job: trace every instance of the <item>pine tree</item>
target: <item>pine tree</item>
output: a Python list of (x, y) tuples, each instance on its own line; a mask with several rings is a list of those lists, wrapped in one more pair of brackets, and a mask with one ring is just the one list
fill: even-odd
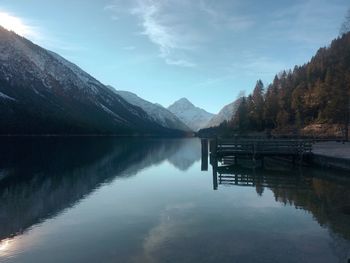
[(257, 130), (260, 131), (264, 129), (264, 122), (263, 118), (264, 104), (264, 85), (262, 81), (258, 80), (253, 92), (252, 98), (254, 107), (253, 109), (254, 111), (253, 116), (252, 116)]
[(345, 20), (342, 25), (340, 31), (340, 35), (346, 34), (346, 33), (350, 32), (350, 7), (345, 17)]

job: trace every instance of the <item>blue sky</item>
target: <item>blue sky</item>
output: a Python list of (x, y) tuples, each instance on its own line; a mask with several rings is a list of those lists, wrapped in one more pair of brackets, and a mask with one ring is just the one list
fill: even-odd
[(195, 104), (216, 114), (224, 105), (236, 99), (240, 91), (250, 92), (259, 78), (266, 84), (270, 83), (276, 73), (305, 63), (313, 56), (319, 47), (328, 45), (338, 34), (340, 26), (350, 5), (348, 0), (269, 0), (265, 1), (249, 0), (114, 0), (73, 0), (68, 2), (60, 0), (32, 0), (28, 1), (14, 0), (2, 0), (0, 4), (0, 24), (4, 25), (44, 47), (54, 51), (75, 63), (103, 83), (111, 85), (118, 89), (131, 91), (148, 100), (167, 106), (181, 97), (187, 97)]

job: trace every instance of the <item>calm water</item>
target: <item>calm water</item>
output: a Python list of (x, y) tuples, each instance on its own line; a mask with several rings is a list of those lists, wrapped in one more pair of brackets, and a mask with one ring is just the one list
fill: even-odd
[(171, 140), (86, 138), (29, 139), (2, 139), (0, 150), (0, 262), (144, 262), (328, 262), (348, 262), (350, 255), (350, 181), (343, 177), (333, 178), (340, 173), (314, 169), (301, 169), (266, 162), (266, 169), (251, 169), (244, 165), (222, 170), (214, 177), (211, 168), (206, 172), (201, 172), (201, 150), (200, 141), (196, 139), (175, 139)]

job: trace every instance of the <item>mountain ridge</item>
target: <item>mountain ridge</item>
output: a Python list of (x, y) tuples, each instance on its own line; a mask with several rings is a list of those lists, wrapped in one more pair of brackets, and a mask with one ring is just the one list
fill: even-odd
[(120, 96), (114, 93), (104, 85), (74, 64), (55, 53), (47, 50), (16, 34), (0, 27), (0, 101), (5, 102), (0, 104), (0, 134), (90, 134), (136, 135), (147, 134), (179, 134), (179, 131), (165, 128), (155, 122), (140, 108), (129, 103)]
[(167, 109), (161, 105), (157, 103), (152, 103), (148, 101), (129, 91), (117, 90), (110, 86), (106, 86), (112, 89), (119, 95), (131, 104), (139, 107), (145, 111), (150, 117), (153, 120), (161, 125), (166, 128), (181, 130), (186, 132), (190, 132), (192, 130), (183, 123), (183, 122)]
[(186, 98), (181, 98), (168, 107), (168, 110), (174, 114), (176, 116), (191, 129), (196, 132), (201, 129), (205, 127), (213, 116), (215, 115), (213, 114), (208, 112), (201, 108), (197, 107), (191, 102)]
[(239, 98), (231, 103), (224, 106), (219, 112), (219, 113), (214, 116), (209, 122), (206, 126), (205, 128), (217, 127), (225, 121), (231, 121), (234, 117), (237, 111), (242, 100), (242, 98)]

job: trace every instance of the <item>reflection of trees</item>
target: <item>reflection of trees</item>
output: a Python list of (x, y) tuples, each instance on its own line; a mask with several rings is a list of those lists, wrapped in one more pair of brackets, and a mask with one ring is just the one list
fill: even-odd
[(341, 235), (344, 238), (350, 240), (350, 215), (346, 213), (345, 208), (350, 205), (350, 193), (349, 184), (346, 185), (333, 182), (318, 178), (313, 178), (311, 181), (311, 185), (310, 189), (301, 191), (297, 189), (287, 189), (279, 188), (281, 189), (272, 188), (277, 200), (285, 203), (287, 202), (299, 208), (301, 208), (311, 212), (320, 225), (329, 227), (334, 232)]
[[(276, 201), (289, 205), (294, 206), (299, 209), (303, 209), (311, 212), (320, 225), (327, 227), (333, 232), (350, 241), (350, 180), (343, 177), (338, 178), (328, 171), (313, 169), (304, 169), (300, 171), (291, 170), (287, 171), (279, 171), (260, 169), (254, 170), (240, 166), (232, 166), (230, 167), (222, 167), (217, 170), (219, 174), (218, 179), (219, 183), (247, 186), (251, 186), (256, 188), (257, 194), (262, 195), (264, 187), (271, 189), (274, 194)], [(225, 181), (221, 181), (221, 176), (226, 179), (230, 173), (232, 175), (230, 179)]]
[(311, 181), (311, 188), (303, 191), (295, 189), (272, 188), (271, 190), (274, 192), (276, 199), (285, 203), (287, 202), (299, 208), (309, 211), (321, 226), (327, 227), (334, 242), (332, 242), (332, 248), (334, 252), (338, 257), (340, 262), (347, 262), (350, 251), (348, 242), (350, 239), (350, 214), (345, 211), (350, 205), (350, 193), (349, 184), (340, 184), (336, 182), (332, 182), (319, 178), (313, 178)]
[[(269, 188), (274, 194), (275, 200), (284, 204), (294, 206), (298, 209), (303, 209), (310, 212), (320, 225), (329, 229), (330, 235), (333, 240), (332, 249), (339, 258), (341, 262), (345, 262), (350, 255), (349, 245), (350, 235), (350, 182), (349, 178), (335, 176), (334, 173), (326, 170), (311, 169), (295, 170), (279, 170), (253, 169), (235, 165), (237, 166), (218, 167), (218, 180), (219, 184), (228, 184), (255, 187), (258, 195), (262, 195), (264, 188)], [(343, 175), (340, 171), (336, 175)], [(221, 178), (230, 178), (225, 180)]]
[(30, 226), (55, 215), (64, 209), (74, 205), (92, 192), (102, 184), (110, 181), (119, 176), (132, 176), (147, 167), (160, 163), (180, 151), (182, 147), (175, 140), (139, 139), (89, 138), (60, 138), (34, 139), (10, 139), (1, 143), (0, 156), (0, 173), (3, 177), (0, 181), (0, 240), (7, 237), (23, 232)]

